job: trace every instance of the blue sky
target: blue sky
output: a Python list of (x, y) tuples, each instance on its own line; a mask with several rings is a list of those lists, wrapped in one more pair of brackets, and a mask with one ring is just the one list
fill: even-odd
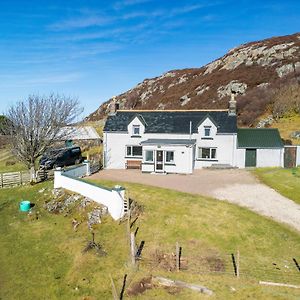
[(69, 96), (78, 97), (85, 109), (84, 116), (98, 108), (100, 104), (112, 96), (127, 90), (146, 78), (155, 77), (169, 70), (193, 67), (200, 67), (224, 54), (230, 49), (242, 43), (274, 36), (290, 34), (300, 31), (300, 1), (268, 1), (244, 0), (234, 1), (212, 0), (208, 1), (196, 0), (134, 0), (114, 1), (88, 0), (14, 1), (0, 0), (0, 113), (5, 111), (14, 102), (24, 99), (31, 93), (47, 94), (51, 92), (63, 93)]

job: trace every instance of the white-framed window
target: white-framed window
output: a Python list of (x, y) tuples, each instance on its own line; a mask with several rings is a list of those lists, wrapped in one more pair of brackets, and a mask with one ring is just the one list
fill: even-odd
[(135, 146), (131, 145), (133, 146), (126, 146), (126, 156), (129, 157), (142, 157), (142, 146)]
[(200, 147), (198, 149), (198, 159), (205, 159), (209, 160), (212, 159), (216, 159), (216, 150), (218, 149), (214, 148), (210, 148)]
[(133, 125), (133, 135), (140, 135), (140, 125)]
[(174, 163), (174, 151), (166, 151), (165, 158), (165, 162), (168, 163)]
[(210, 137), (211, 135), (211, 127), (209, 126), (204, 126), (204, 136), (206, 137)]
[(145, 162), (153, 162), (154, 160), (153, 150), (146, 150), (145, 153)]

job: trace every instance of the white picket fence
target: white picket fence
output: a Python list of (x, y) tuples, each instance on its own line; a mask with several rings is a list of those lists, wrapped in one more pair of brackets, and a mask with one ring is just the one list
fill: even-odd
[(124, 216), (125, 189), (120, 187), (115, 187), (114, 189), (110, 189), (91, 183), (85, 181), (80, 178), (87, 176), (91, 174), (91, 167), (89, 162), (85, 162), (81, 165), (75, 166), (66, 170), (58, 169), (54, 171), (54, 188), (64, 188), (82, 195), (91, 199), (98, 203), (103, 205), (107, 207), (109, 212), (113, 219), (118, 220)]

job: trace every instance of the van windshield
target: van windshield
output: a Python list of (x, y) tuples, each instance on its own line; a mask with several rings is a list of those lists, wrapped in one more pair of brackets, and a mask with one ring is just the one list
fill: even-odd
[(58, 157), (63, 155), (64, 151), (65, 150), (57, 149), (52, 149), (54, 150), (49, 150), (41, 157), (44, 158), (53, 158)]

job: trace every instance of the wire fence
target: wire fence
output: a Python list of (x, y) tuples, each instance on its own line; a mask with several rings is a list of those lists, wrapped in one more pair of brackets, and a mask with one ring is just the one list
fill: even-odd
[[(281, 261), (260, 263), (254, 257), (244, 256), (240, 255), (238, 262), (237, 259), (237, 253), (231, 252), (233, 253), (223, 253), (222, 255), (214, 256), (207, 255), (205, 256), (185, 256), (180, 259), (180, 272), (188, 272), (189, 274), (202, 275), (226, 275), (235, 277), (239, 277), (258, 280), (269, 280), (296, 284), (300, 284), (300, 272), (298, 262), (296, 258), (291, 257), (283, 259)], [(158, 257), (155, 255), (141, 256), (139, 259), (139, 263), (141, 267), (145, 266), (151, 269), (161, 269), (169, 271), (176, 271), (176, 256), (173, 252), (172, 254), (163, 254), (163, 256)]]

